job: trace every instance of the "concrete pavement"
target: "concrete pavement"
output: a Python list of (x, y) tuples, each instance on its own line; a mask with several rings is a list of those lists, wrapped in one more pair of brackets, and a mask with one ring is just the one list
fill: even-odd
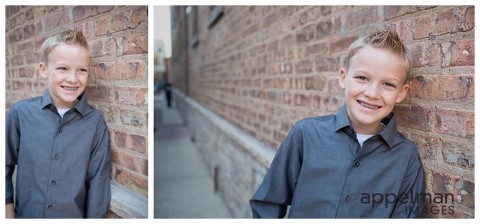
[(190, 134), (181, 117), (175, 107), (174, 101), (171, 108), (167, 108), (163, 92), (155, 96), (154, 109), (154, 121), (156, 129), (154, 140), (154, 218), (231, 218), (232, 216), (221, 197), (214, 192), (214, 182), (202, 160), (199, 152), (190, 140)]

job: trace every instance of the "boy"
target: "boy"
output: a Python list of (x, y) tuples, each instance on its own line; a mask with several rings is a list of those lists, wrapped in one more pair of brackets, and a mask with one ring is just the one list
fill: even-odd
[(290, 204), (288, 217), (297, 218), (309, 218), (320, 217), (324, 218), (395, 217), (423, 217), (423, 201), (418, 198), (424, 195), (424, 179), (423, 168), (416, 146), (397, 131), (396, 115), (392, 113), (395, 104), (403, 101), (409, 87), (407, 83), (410, 66), (410, 57), (405, 47), (395, 32), (383, 30), (358, 40), (349, 47), (344, 66), (340, 71), (339, 85), (345, 92), (345, 105), (334, 115), (304, 119), (295, 124), (286, 138), (280, 146), (265, 178), (250, 202), (254, 217), (284, 217)]
[[(6, 214), (7, 218), (19, 217), (24, 218), (91, 218), (98, 218), (105, 217), (109, 206), (111, 196), (109, 178), (111, 166), (111, 159), (108, 129), (101, 113), (88, 104), (85, 89), (89, 73), (90, 55), (87, 42), (82, 33), (76, 30), (69, 30), (48, 38), (43, 44), (41, 51), (41, 60), (39, 64), (40, 75), (48, 80), (48, 87), (43, 96), (21, 101), (13, 105), (6, 121)], [(17, 166), (16, 186), (14, 195), (12, 178), (16, 164)]]

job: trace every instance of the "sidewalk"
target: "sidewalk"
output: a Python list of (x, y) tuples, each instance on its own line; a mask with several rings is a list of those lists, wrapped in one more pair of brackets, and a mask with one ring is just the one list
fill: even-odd
[(163, 92), (155, 96), (154, 103), (154, 121), (156, 129), (154, 143), (154, 218), (231, 218), (230, 212), (219, 195), (215, 194), (212, 177), (209, 175), (198, 151), (190, 140), (190, 135), (181, 117), (175, 107), (174, 101), (171, 108), (167, 108)]

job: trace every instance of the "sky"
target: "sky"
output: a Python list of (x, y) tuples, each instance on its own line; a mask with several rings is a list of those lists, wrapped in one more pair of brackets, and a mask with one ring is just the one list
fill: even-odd
[(169, 58), (170, 56), (171, 58), (171, 41), (170, 10), (170, 6), (154, 6), (154, 39), (159, 39), (163, 40), (165, 47), (165, 57)]

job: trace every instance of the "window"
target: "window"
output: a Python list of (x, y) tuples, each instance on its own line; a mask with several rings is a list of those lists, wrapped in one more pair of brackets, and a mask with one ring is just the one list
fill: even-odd
[(211, 28), (222, 16), (224, 12), (224, 6), (211, 6), (211, 10), (210, 14), (208, 18), (208, 28)]

